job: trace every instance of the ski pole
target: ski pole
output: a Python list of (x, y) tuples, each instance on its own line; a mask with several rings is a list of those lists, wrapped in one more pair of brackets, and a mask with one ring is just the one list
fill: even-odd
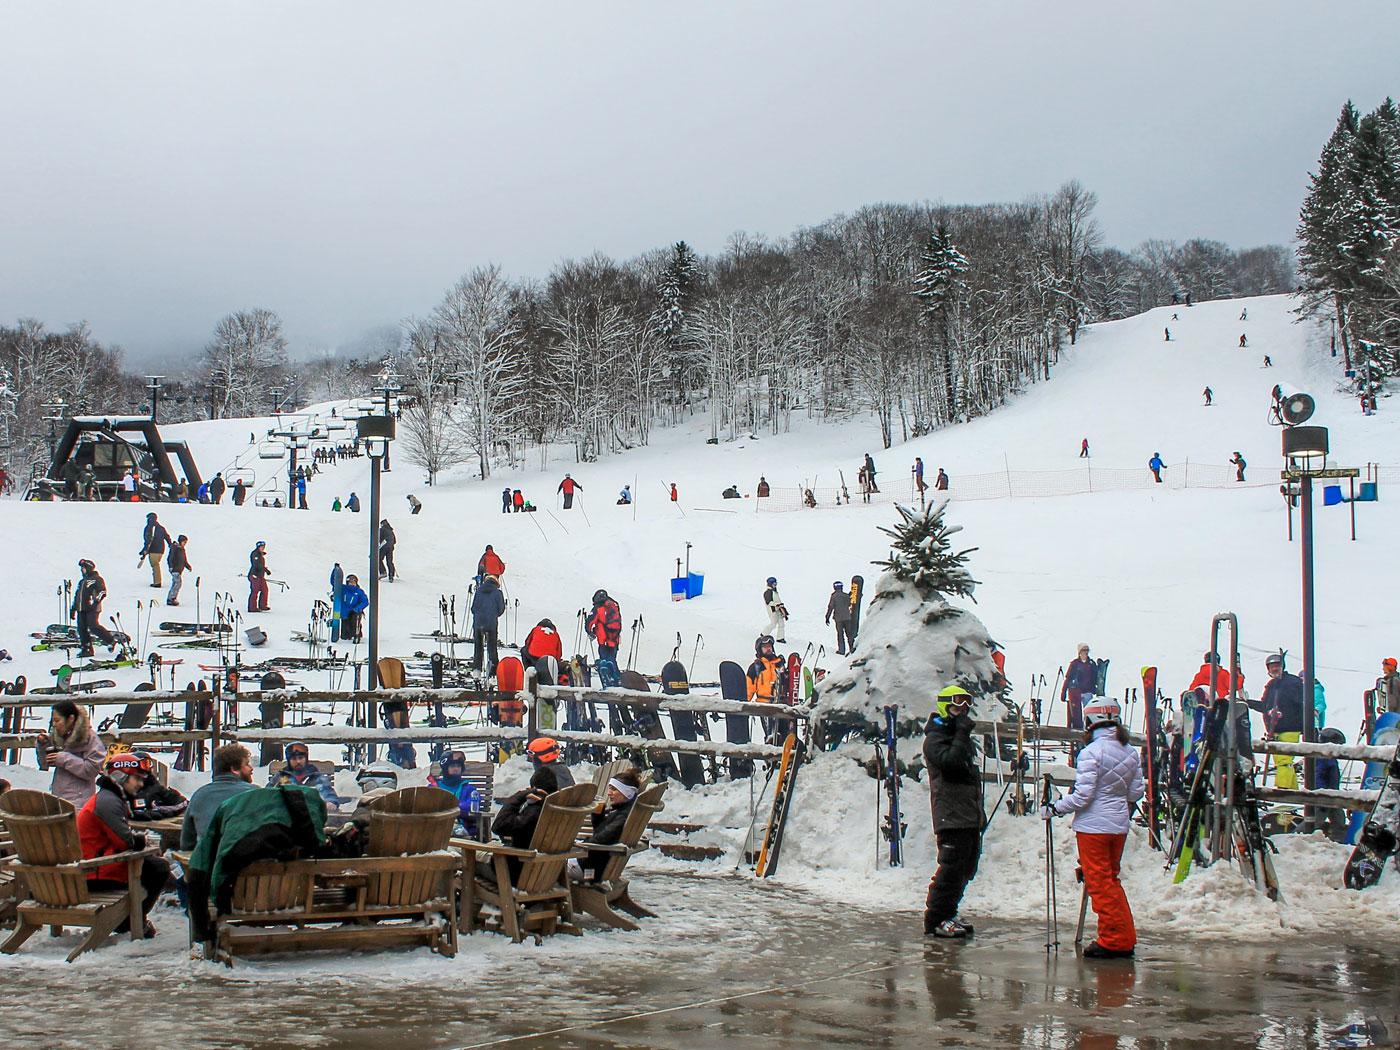
[(693, 677), (693, 669), (699, 652), (703, 645), (701, 633), (697, 633), (695, 646), (693, 650), (692, 658), (688, 672), (688, 677)]
[(1081, 899), (1076, 932), (1074, 943), (1077, 949), (1082, 943), (1086, 920), (1086, 916), (1089, 897), (1082, 867), (1076, 867), (1076, 879), (1082, 886)]
[(1044, 724), (1049, 724), (1050, 720), (1050, 715), (1052, 711), (1057, 697), (1060, 691), (1060, 685), (1064, 672), (1064, 668), (1062, 665), (1057, 671), (1056, 678), (1050, 692), (1049, 699), (1049, 703), (1044, 712)]
[[(1046, 946), (1047, 956), (1052, 950), (1058, 954), (1058, 916), (1054, 850), (1053, 819), (1046, 819), (1046, 897)], [(1049, 806), (1053, 800), (1053, 781), (1050, 773), (1045, 773), (1043, 782), (1042, 806)]]

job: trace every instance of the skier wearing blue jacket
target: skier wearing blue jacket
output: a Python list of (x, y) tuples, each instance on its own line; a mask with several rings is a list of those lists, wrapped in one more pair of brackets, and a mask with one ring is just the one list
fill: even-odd
[(487, 650), (489, 662), (485, 669), (487, 675), (493, 674), (498, 661), (498, 625), (500, 616), (505, 612), (506, 600), (495, 576), (487, 574), (477, 589), (472, 602), (474, 647), (473, 668), (482, 670), (483, 645)]
[(1149, 468), (1153, 475), (1155, 483), (1162, 483), (1161, 471), (1167, 466), (1162, 459), (1159, 452), (1155, 452), (1148, 462)]
[(341, 631), (342, 638), (357, 643), (362, 640), (363, 613), (369, 608), (369, 600), (367, 594), (359, 585), (357, 576), (352, 574), (346, 576), (341, 599), (343, 621)]

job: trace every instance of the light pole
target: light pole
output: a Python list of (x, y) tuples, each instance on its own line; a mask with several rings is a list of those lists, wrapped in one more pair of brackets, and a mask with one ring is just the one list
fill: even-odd
[(153, 423), (158, 422), (158, 404), (160, 391), (164, 388), (160, 381), (165, 377), (158, 375), (149, 375), (146, 377), (148, 381), (146, 389), (149, 391), (151, 400), (151, 419)]
[[(378, 540), (380, 509), (380, 485), (381, 463), (387, 458), (389, 445), (395, 435), (395, 418), (387, 413), (383, 415), (365, 415), (357, 420), (357, 437), (364, 442), (367, 453), (371, 460), (369, 523), (369, 577), (368, 642), (368, 688), (372, 690), (378, 687), (379, 597), (379, 575)], [(375, 716), (372, 711), (368, 720), (373, 726)]]

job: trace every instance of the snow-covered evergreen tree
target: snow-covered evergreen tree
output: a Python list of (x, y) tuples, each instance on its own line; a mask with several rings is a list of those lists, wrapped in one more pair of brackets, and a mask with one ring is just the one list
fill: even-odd
[(967, 570), (968, 555), (978, 548), (953, 549), (951, 537), (962, 530), (961, 526), (948, 524), (944, 517), (948, 503), (946, 499), (921, 510), (896, 506), (902, 520), (893, 527), (881, 527), (880, 531), (893, 539), (890, 558), (873, 563), (887, 570), (895, 579), (910, 582), (925, 599), (945, 599), (950, 595), (972, 598), (976, 582)]

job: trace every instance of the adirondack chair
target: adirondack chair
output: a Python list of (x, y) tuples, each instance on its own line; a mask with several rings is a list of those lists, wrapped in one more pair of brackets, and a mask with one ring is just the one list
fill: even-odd
[[(504, 932), (517, 944), (529, 933), (539, 944), (544, 936), (560, 931), (580, 936), (581, 932), (573, 922), (571, 895), (563, 877), (567, 860), (585, 856), (575, 845), (575, 840), (594, 803), (594, 787), (588, 783), (556, 791), (546, 799), (528, 850), (464, 839), (452, 839), (452, 844), (463, 851), (466, 861), (462, 883), (461, 917), (464, 929), (470, 934), (479, 926)], [(485, 880), (475, 872), (475, 859), (478, 853), (489, 854), (496, 881)], [(482, 918), (483, 905), (492, 906), (499, 914), (498, 924), (488, 927)], [(507, 857), (521, 861), (520, 877), (512, 880)]]
[(17, 879), (11, 866), (15, 853), (12, 839), (2, 819), (0, 819), (0, 926), (10, 926), (14, 922), (18, 901), (19, 888)]
[[(13, 954), (36, 932), (47, 924), (60, 932), (64, 926), (86, 927), (90, 932), (67, 957), (69, 963), (107, 938), (121, 922), (129, 920), (131, 940), (143, 938), (141, 870), (142, 860), (159, 852), (155, 846), (88, 860), (82, 859), (74, 806), (70, 802), (39, 791), (17, 789), (0, 796), (0, 816), (12, 837), (17, 857), (10, 866), (21, 886), (16, 908), (17, 928), (0, 948), (0, 953)], [(91, 891), (86, 873), (93, 868), (125, 862), (128, 888), (117, 891)]]
[(385, 947), (403, 944), (425, 944), (444, 956), (455, 956), (457, 945), (456, 892), (462, 858), (448, 847), (458, 805), (450, 794), (431, 787), (414, 787), (390, 793), (369, 803), (369, 847), (364, 858), (256, 862), (243, 870), (235, 881), (230, 912), (215, 919), (215, 957), (231, 967), (236, 956), (305, 949)]
[[(489, 841), (491, 819), (494, 800), (494, 775), (498, 765), (493, 761), (466, 761), (464, 765), (463, 778), (477, 789), (480, 797), (480, 809), (477, 823), (478, 839), (484, 842)], [(432, 777), (441, 777), (441, 763), (436, 761), (430, 764), (429, 771)]]
[(643, 836), (652, 817), (665, 807), (661, 799), (668, 784), (651, 785), (638, 794), (628, 814), (619, 842), (614, 845), (599, 845), (581, 841), (577, 844), (583, 849), (610, 853), (605, 868), (590, 882), (570, 882), (573, 908), (587, 914), (612, 927), (629, 930), (639, 929), (638, 924), (618, 912), (619, 908), (632, 917), (655, 917), (655, 913), (639, 905), (629, 897), (629, 881), (621, 877), (630, 857), (649, 848), (643, 841)]
[[(628, 759), (618, 759), (600, 765), (595, 773), (593, 780), (595, 791), (595, 803), (606, 801), (607, 782), (619, 772), (631, 768), (635, 768), (635, 763)], [(650, 783), (653, 772), (649, 769), (637, 769), (643, 785)]]

